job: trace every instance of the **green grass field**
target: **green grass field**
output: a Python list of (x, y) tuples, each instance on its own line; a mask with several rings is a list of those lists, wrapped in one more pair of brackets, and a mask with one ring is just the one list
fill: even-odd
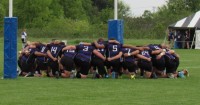
[[(200, 93), (199, 89), (200, 85), (200, 67), (199, 63), (200, 55), (200, 50), (175, 50), (181, 56), (179, 69), (188, 68), (190, 72), (190, 77), (185, 79), (148, 79), (139, 79), (131, 80), (126, 78), (124, 79), (86, 79), (66, 79), (44, 78), (23, 78), (0, 80), (0, 105), (200, 105), (200, 99), (199, 101)], [(151, 40), (145, 39), (141, 40), (127, 39), (125, 43), (137, 45), (147, 44), (152, 43), (161, 43), (163, 40)], [(3, 70), (3, 50), (0, 53), (0, 66), (1, 70), (0, 74), (2, 78)], [(73, 44), (79, 41), (90, 41), (90, 39), (86, 39), (82, 40), (74, 40), (68, 42), (71, 44)], [(0, 49), (3, 49), (3, 42), (3, 38), (0, 38)], [(40, 38), (40, 41), (49, 41), (49, 39)], [(30, 38), (30, 40), (36, 41), (36, 38)], [(17, 45), (21, 48), (21, 42)]]

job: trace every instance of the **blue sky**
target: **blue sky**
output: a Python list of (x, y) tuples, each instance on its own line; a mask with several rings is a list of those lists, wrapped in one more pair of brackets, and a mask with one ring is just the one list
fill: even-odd
[(161, 6), (166, 4), (167, 3), (165, 2), (169, 0), (121, 0), (122, 1), (130, 7), (131, 12), (132, 16), (141, 16), (145, 10), (150, 10), (152, 12), (157, 10), (157, 7)]

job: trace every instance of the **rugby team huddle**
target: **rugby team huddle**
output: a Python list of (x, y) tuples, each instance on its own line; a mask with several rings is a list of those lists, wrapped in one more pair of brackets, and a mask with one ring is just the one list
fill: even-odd
[[(176, 71), (179, 65), (179, 56), (175, 51), (170, 49), (167, 45), (163, 44), (151, 44), (143, 46), (135, 46), (122, 44), (113, 38), (106, 41), (102, 38), (98, 39), (98, 40), (91, 43), (81, 42), (77, 45), (67, 45), (63, 42), (58, 40), (53, 40), (49, 44), (45, 44), (40, 42), (29, 42), (19, 53), (18, 65), (20, 69), (19, 76), (29, 77), (32, 76), (43, 77), (70, 78), (85, 78), (89, 77), (96, 78), (119, 78), (123, 75), (127, 75), (131, 79), (135, 79), (137, 74), (137, 77), (149, 78), (175, 78), (179, 77), (184, 78), (190, 73), (185, 69), (180, 71)], [(88, 74), (92, 74), (92, 76), (88, 76)]]

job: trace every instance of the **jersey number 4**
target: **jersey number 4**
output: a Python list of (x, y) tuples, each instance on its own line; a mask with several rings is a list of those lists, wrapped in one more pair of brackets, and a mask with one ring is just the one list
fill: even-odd
[(55, 55), (57, 51), (57, 47), (52, 47), (51, 49), (51, 53), (52, 51)]

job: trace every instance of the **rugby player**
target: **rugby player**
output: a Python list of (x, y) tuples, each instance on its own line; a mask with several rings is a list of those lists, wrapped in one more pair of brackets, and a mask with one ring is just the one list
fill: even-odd
[(60, 74), (59, 67), (59, 65), (58, 61), (60, 56), (61, 58), (62, 50), (64, 47), (64, 45), (61, 45), (59, 40), (54, 40), (56, 41), (51, 42), (53, 43), (47, 44), (48, 51), (47, 49), (48, 61), (48, 65), (51, 69), (51, 71), (48, 71), (48, 74), (50, 77), (54, 77), (59, 78)]
[(79, 78), (87, 78), (88, 72), (91, 66), (90, 63), (91, 65), (91, 60), (92, 54), (94, 54), (100, 58), (105, 61), (106, 59), (103, 55), (96, 50), (91, 44), (87, 44), (81, 43), (80, 44), (76, 46), (77, 54), (75, 57), (75, 62), (76, 66), (77, 66), (81, 69), (77, 70), (76, 77)]
[(74, 59), (77, 52), (76, 51), (76, 47), (71, 45), (69, 45), (65, 47), (62, 49), (62, 56), (60, 62), (61, 63), (63, 67), (63, 71), (61, 72), (61, 76), (64, 78), (69, 78), (71, 75), (71, 78), (74, 78), (74, 74), (72, 74), (72, 70), (76, 69), (75, 68), (75, 66)]

